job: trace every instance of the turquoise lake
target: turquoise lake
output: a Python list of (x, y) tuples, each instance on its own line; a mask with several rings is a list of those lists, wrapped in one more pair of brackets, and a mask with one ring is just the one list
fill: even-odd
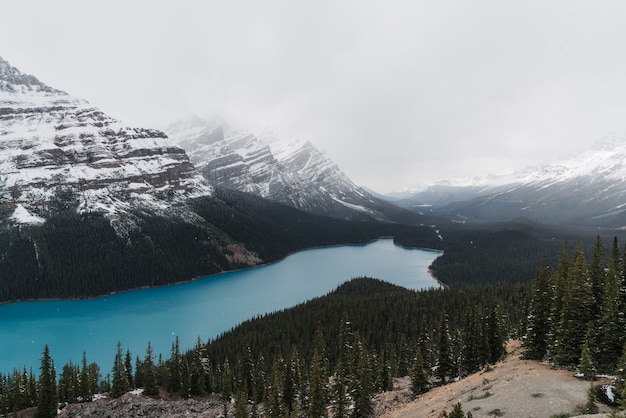
[(242, 322), (255, 316), (286, 308), (327, 293), (351, 278), (366, 276), (373, 277), (411, 289), (420, 289), (440, 286), (428, 272), (428, 267), (440, 253), (434, 251), (403, 248), (395, 245), (392, 239), (381, 239), (369, 244), (320, 248), (298, 252), (276, 263), (241, 271), (218, 274), (188, 283), (156, 288), (135, 290), (88, 300), (24, 302), (0, 305), (0, 373), (9, 373), (16, 367), (32, 367), (37, 374), (44, 345), (48, 344), (58, 372), (69, 361), (80, 364), (83, 351), (87, 354), (87, 362), (97, 362), (104, 377), (111, 370), (118, 341), (136, 357), (144, 358), (148, 340), (157, 355), (162, 352), (164, 359), (169, 357), (172, 343), (178, 335), (182, 351), (194, 346), (198, 336), (204, 341), (214, 338)]

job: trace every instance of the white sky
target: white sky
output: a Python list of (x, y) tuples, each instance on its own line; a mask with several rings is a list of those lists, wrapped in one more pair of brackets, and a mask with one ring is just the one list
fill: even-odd
[(48, 85), (85, 99), (112, 116), (133, 125), (158, 128), (187, 113), (217, 113), (232, 124), (253, 131), (271, 126), (283, 139), (306, 138), (325, 151), (357, 183), (384, 192), (443, 179), (509, 171), (579, 152), (610, 132), (626, 132), (626, 1), (514, 0), (403, 1), (327, 0), (226, 0), (106, 0), (4, 1), (0, 9), (0, 56), (25, 73), (32, 74)]

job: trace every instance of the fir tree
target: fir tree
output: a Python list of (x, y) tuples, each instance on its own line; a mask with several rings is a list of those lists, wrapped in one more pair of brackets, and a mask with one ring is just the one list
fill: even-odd
[(448, 321), (448, 317), (445, 311), (443, 309), (439, 326), (438, 360), (437, 365), (437, 377), (445, 384), (447, 377), (451, 374), (453, 367), (453, 362), (451, 356), (451, 342)]
[(135, 387), (134, 385), (134, 381), (132, 363), (132, 359), (131, 354), (129, 350), (127, 350), (125, 356), (124, 364), (125, 370), (127, 377), (128, 382), (131, 389)]
[(594, 380), (595, 376), (595, 367), (594, 369), (589, 347), (587, 342), (585, 342), (581, 350), (581, 355), (578, 367), (579, 371), (583, 376), (584, 380)]
[(55, 417), (57, 414), (58, 403), (57, 398), (56, 373), (52, 359), (47, 345), (46, 344), (42, 355), (38, 385), (38, 399), (36, 415), (37, 418), (44, 418)]
[(92, 387), (92, 380), (90, 377), (90, 369), (87, 363), (86, 353), (84, 350), (81, 363), (81, 368), (79, 376), (79, 383), (78, 394), (80, 398), (81, 402), (88, 402), (92, 400), (93, 395), (95, 392), (95, 387)]
[(571, 366), (576, 365), (580, 357), (582, 344), (586, 336), (587, 325), (593, 318), (591, 311), (593, 300), (593, 294), (586, 262), (584, 256), (582, 245), (579, 245), (576, 250), (574, 261), (567, 277), (567, 287), (564, 295), (562, 312), (556, 333), (555, 356), (555, 362), (560, 365)]
[(250, 418), (250, 413), (248, 405), (247, 390), (244, 386), (243, 388), (238, 389), (235, 398), (235, 418)]
[(316, 418), (320, 417), (325, 418), (327, 415), (327, 404), (328, 392), (327, 388), (328, 376), (328, 361), (326, 357), (326, 347), (321, 323), (318, 322), (314, 336), (312, 360), (311, 360), (309, 384), (309, 399), (307, 407), (309, 417)]
[(70, 361), (69, 363), (64, 365), (58, 381), (58, 401), (64, 403), (74, 403), (78, 398), (78, 386), (79, 380), (78, 373), (79, 375), (78, 367), (76, 366)]
[(207, 390), (206, 374), (204, 368), (202, 360), (202, 342), (199, 336), (195, 347), (192, 353), (191, 376), (191, 393), (194, 395), (202, 395), (206, 394)]
[(128, 381), (128, 376), (125, 369), (125, 362), (123, 356), (122, 347), (121, 342), (118, 341), (116, 354), (112, 371), (113, 377), (111, 388), (111, 395), (113, 398), (117, 398), (128, 392), (130, 389), (130, 385)]
[(228, 404), (233, 393), (233, 377), (229, 361), (225, 359), (222, 369), (221, 380), (221, 394), (224, 407), (224, 416), (227, 417), (228, 408)]
[(154, 363), (154, 356), (150, 342), (148, 342), (146, 350), (146, 354), (143, 363), (144, 394), (148, 396), (154, 396), (158, 394), (157, 386), (156, 371)]
[(597, 345), (598, 349), (597, 358), (600, 371), (605, 372), (610, 372), (615, 368), (617, 360), (620, 356), (624, 338), (624, 330), (621, 318), (623, 314), (620, 310), (620, 297), (619, 268), (620, 262), (611, 258), (605, 277), (605, 283), (603, 289), (602, 295), (603, 302), (601, 306), (599, 325), (597, 329), (598, 341)]
[(500, 360), (506, 354), (505, 343), (506, 338), (505, 338), (500, 321), (500, 316), (498, 306), (494, 305), (487, 319), (486, 330), (487, 340), (488, 356), (487, 361), (494, 364)]
[(457, 402), (450, 413), (445, 413), (444, 416), (446, 418), (465, 418), (465, 415), (460, 403), (461, 402)]
[(168, 362), (169, 376), (169, 390), (174, 393), (179, 393), (181, 388), (181, 358), (180, 349), (179, 338), (180, 337), (176, 336), (175, 340), (172, 344), (171, 351), (171, 356)]
[(424, 367), (424, 362), (422, 352), (418, 346), (416, 352), (411, 371), (411, 389), (413, 393), (417, 395), (425, 392), (428, 388), (428, 376), (426, 371)]
[(599, 412), (599, 408), (597, 404), (597, 398), (593, 384), (592, 382), (589, 389), (587, 393), (587, 401), (585, 407), (585, 412), (588, 414), (596, 414)]
[(371, 398), (373, 394), (372, 383), (371, 366), (369, 354), (359, 334), (355, 332), (354, 336), (353, 363), (354, 368), (352, 374), (353, 377), (350, 383), (350, 391), (354, 403), (351, 415), (354, 417), (366, 417), (371, 415), (373, 411), (372, 401)]
[(532, 298), (529, 310), (527, 330), (526, 334), (523, 339), (524, 357), (531, 359), (543, 359), (547, 352), (548, 346), (548, 338), (550, 326), (550, 317), (552, 306), (552, 294), (550, 286), (550, 273), (546, 257), (544, 257), (541, 266), (535, 276)]

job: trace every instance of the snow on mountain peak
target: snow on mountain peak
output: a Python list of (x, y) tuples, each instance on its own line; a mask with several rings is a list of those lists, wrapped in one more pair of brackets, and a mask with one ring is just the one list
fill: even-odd
[[(183, 150), (173, 145), (164, 133), (155, 130), (129, 127), (108, 116), (84, 100), (73, 98), (66, 93), (47, 86), (32, 76), (23, 74), (2, 59), (0, 65), (0, 208), (15, 208), (13, 219), (17, 220), (45, 218), (55, 204), (72, 204), (80, 211), (93, 211), (110, 214), (118, 214), (136, 206), (158, 206), (166, 200), (185, 199), (189, 197), (210, 194), (211, 190), (194, 168)], [(34, 215), (28, 218), (22, 209)]]

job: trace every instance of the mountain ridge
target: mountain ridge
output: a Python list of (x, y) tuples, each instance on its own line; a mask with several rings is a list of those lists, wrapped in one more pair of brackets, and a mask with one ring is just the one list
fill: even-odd
[(522, 217), (546, 223), (615, 228), (626, 227), (626, 134), (611, 134), (598, 141), (589, 149), (577, 155), (516, 173), (508, 182), (485, 184), (473, 186), (432, 186), (407, 198), (394, 201), (398, 205), (415, 210), (422, 210), (426, 206), (432, 213), (458, 220), (503, 221)]
[(420, 223), (424, 220), (373, 195), (365, 189), (354, 184), (338, 165), (309, 141), (305, 140), (290, 141), (280, 140), (273, 135), (263, 133), (259, 136), (244, 130), (232, 128), (219, 117), (201, 117), (189, 113), (163, 129), (182, 148), (186, 150), (195, 166), (211, 184), (251, 193), (315, 214), (360, 221), (381, 221)]
[(166, 210), (173, 201), (180, 203), (191, 197), (210, 195), (212, 190), (195, 170), (184, 151), (168, 140), (165, 134), (157, 130), (131, 127), (110, 117), (84, 100), (75, 98), (64, 92), (45, 85), (33, 76), (23, 73), (0, 57), (0, 179), (0, 209), (14, 211), (11, 217), (14, 221), (41, 223), (59, 206), (72, 205), (80, 212), (99, 212), (113, 218), (126, 214), (132, 209)]

